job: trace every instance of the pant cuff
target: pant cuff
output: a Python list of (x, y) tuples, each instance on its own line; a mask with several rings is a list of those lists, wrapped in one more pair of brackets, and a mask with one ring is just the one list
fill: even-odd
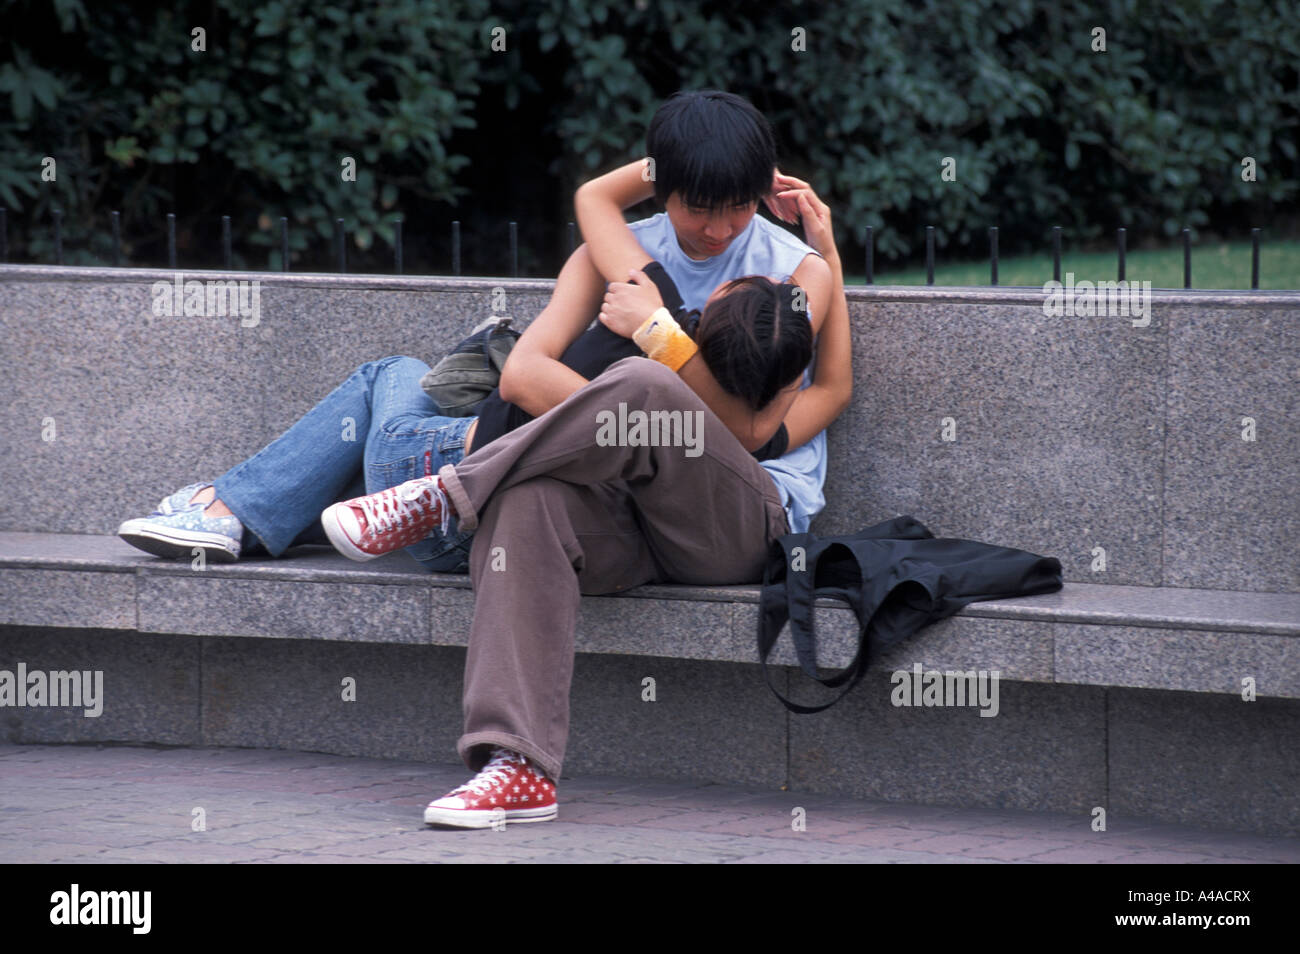
[(456, 512), (457, 527), (459, 531), (467, 532), (476, 530), (478, 523), (477, 514), (475, 509), (462, 485), (453, 465), (448, 464), (441, 467), (438, 474)]
[(255, 514), (251, 519), (247, 516), (250, 512), (250, 507), (246, 507), (238, 492), (233, 493), (227, 488), (224, 493), (218, 485), (223, 479), (219, 478), (213, 483), (214, 499), (219, 499), (241, 523), (244, 533), (241, 542), (241, 551), (243, 547), (243, 540), (247, 540), (250, 535), (264, 548), (271, 557), (278, 558), (289, 548), (289, 543), (277, 546), (272, 542), (272, 538), (256, 525), (260, 523), (260, 514)]
[(524, 755), (538, 764), (553, 781), (558, 782), (562, 765), (562, 759), (557, 758), (524, 739), (505, 732), (485, 731), (465, 734), (458, 740), (457, 751), (468, 768), (477, 772), (487, 763), (486, 755), (473, 750), (479, 746), (499, 746)]

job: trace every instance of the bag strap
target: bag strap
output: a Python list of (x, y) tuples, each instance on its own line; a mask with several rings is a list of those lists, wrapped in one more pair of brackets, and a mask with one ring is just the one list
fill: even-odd
[(503, 317), (496, 320), (485, 328), (481, 335), (481, 345), (484, 355), (484, 371), (491, 371), (495, 365), (499, 373), (504, 362), (498, 367), (490, 346), (492, 337), (499, 334), (513, 336), (516, 340), (520, 334), (511, 328), (512, 317)]
[[(854, 657), (845, 668), (825, 679), (818, 677), (813, 623), (815, 590), (816, 564), (826, 552), (841, 545), (837, 543), (823, 549), (814, 547), (815, 541), (811, 534), (789, 534), (774, 543), (769, 558), (765, 563), (758, 624), (758, 647), (764, 679), (770, 690), (788, 710), (800, 714), (810, 714), (824, 711), (839, 701), (861, 681), (867, 670), (869, 659), (867, 630), (860, 598), (849, 601), (858, 621), (858, 646)], [(788, 620), (791, 625), (791, 635), (802, 670), (813, 680), (829, 688), (843, 687), (835, 697), (823, 705), (809, 706), (796, 703), (785, 697), (773, 684), (768, 664), (768, 658)], [(794, 547), (802, 547), (809, 564), (805, 570), (790, 571), (790, 557)], [(777, 547), (785, 564), (784, 581), (773, 583), (770, 572), (777, 556)]]

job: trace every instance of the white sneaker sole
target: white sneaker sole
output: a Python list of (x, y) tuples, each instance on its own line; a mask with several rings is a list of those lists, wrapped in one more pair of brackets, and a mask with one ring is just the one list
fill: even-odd
[(473, 829), (483, 829), (492, 827), (494, 822), (504, 821), (506, 825), (519, 823), (540, 822), (555, 819), (558, 813), (558, 805), (530, 809), (496, 810), (469, 810), (436, 808), (431, 805), (424, 811), (424, 820), (426, 824)]
[(345, 508), (345, 503), (336, 503), (325, 509), (321, 515), (321, 524), (328, 538), (337, 551), (354, 561), (363, 562), (375, 559), (383, 554), (373, 554), (365, 552), (358, 548), (348, 535), (340, 523), (338, 514)]
[(206, 559), (212, 559), (218, 562), (237, 562), (239, 555), (238, 547), (232, 549), (231, 540), (223, 535), (194, 531), (182, 531), (141, 522), (135, 526), (138, 521), (130, 520), (119, 526), (118, 536), (140, 550), (165, 558), (188, 558), (196, 548), (204, 552)]

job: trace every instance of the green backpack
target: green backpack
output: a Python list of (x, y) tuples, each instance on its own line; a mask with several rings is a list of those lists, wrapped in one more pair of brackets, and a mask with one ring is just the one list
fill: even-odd
[(509, 327), (513, 319), (509, 317), (492, 317), (485, 320), (423, 376), (420, 382), (421, 387), (438, 406), (443, 416), (462, 417), (475, 415), (478, 404), (498, 386), (502, 368), (521, 333)]

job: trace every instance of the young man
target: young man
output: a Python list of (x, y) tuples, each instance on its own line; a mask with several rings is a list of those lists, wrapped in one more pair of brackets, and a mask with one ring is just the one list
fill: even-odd
[[(820, 329), (834, 298), (843, 298), (830, 266), (807, 246), (753, 214), (774, 183), (775, 155), (770, 128), (753, 107), (728, 93), (677, 94), (658, 111), (647, 138), (654, 183), (636, 163), (582, 187), (576, 200), (587, 243), (566, 265), (551, 304), (521, 337), (503, 373), (500, 397), (534, 419), (516, 427), (509, 411), (481, 416), (469, 455), (434, 476), (339, 505), (360, 540), (368, 536), (367, 513), (408, 507), (417, 531), (455, 517), (461, 531), (475, 531), (469, 564), (476, 595), (464, 689), (465, 730), (457, 749), (477, 777), (426, 808), (425, 822), (462, 828), (555, 818), (555, 787), (566, 747), (574, 633), (581, 594), (612, 593), (649, 582), (733, 583), (757, 580), (770, 542), (791, 528), (802, 528), (820, 506), (825, 427), (847, 401), (847, 311), (835, 308), (835, 356), (811, 387), (781, 395), (758, 414), (720, 387), (698, 355), (668, 361), (625, 358), (590, 381), (564, 359), (600, 300), (604, 279), (640, 274), (641, 285), (614, 282), (605, 297), (601, 326), (628, 333), (642, 322), (627, 302), (646, 292), (645, 272), (634, 272), (656, 257), (669, 269), (687, 308), (700, 308), (719, 282), (749, 274), (790, 275), (806, 292), (814, 330)], [(596, 418), (620, 405), (701, 416), (703, 454), (692, 459), (678, 446), (602, 446), (596, 442)], [(829, 213), (798, 180), (783, 179), (786, 195), (770, 204), (784, 218), (801, 213), (810, 237), (829, 235)], [(632, 226), (635, 237), (602, 227), (600, 204), (626, 205), (647, 197), (653, 187), (667, 211)], [(753, 455), (776, 435), (784, 422), (792, 452), (760, 464)], [(593, 347), (615, 357), (620, 344), (596, 336)]]

